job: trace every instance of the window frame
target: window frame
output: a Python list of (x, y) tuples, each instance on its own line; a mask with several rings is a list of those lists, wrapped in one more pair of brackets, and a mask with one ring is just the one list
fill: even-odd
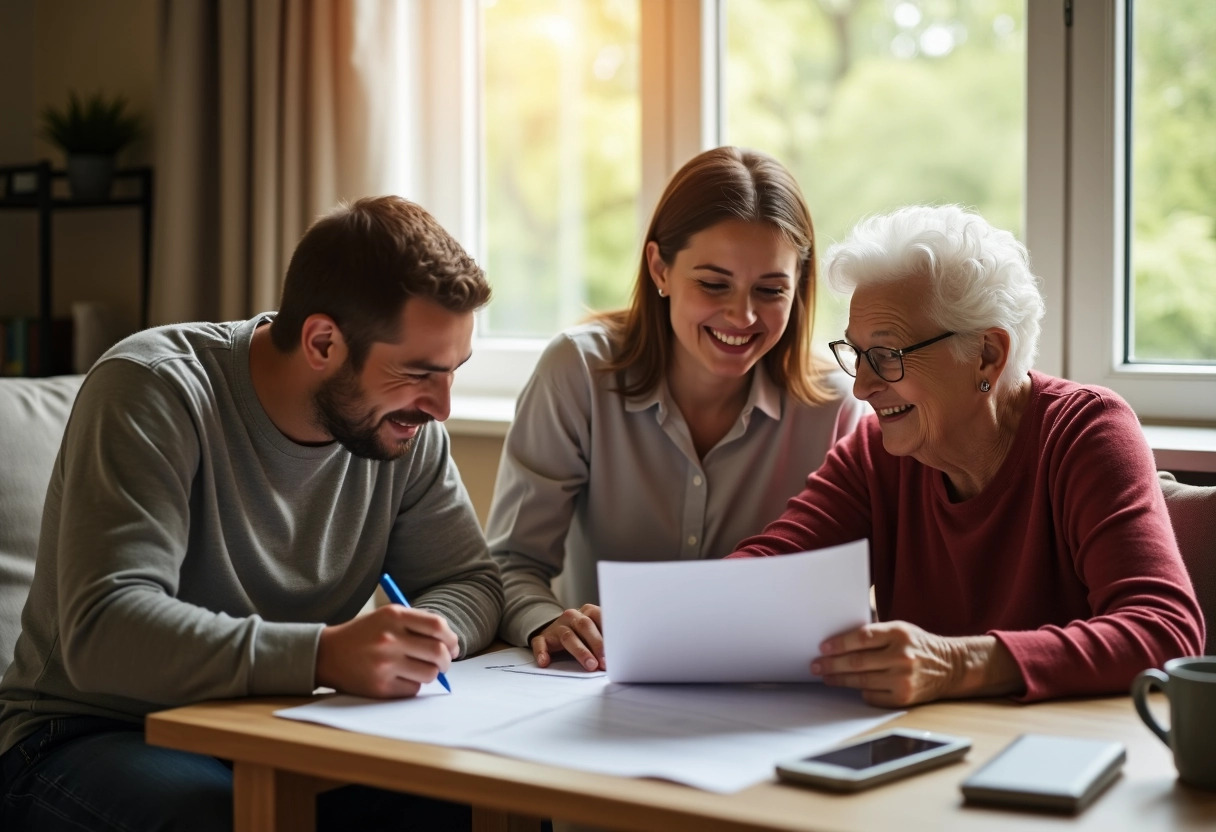
[[(480, 261), (485, 261), (485, 219), (481, 176), (485, 163), (479, 140), (482, 136), (480, 3), (476, 0), (413, 0), (412, 30), (404, 35), (405, 45), (421, 56), (413, 86), (421, 115), (415, 130), (417, 152), (411, 162), (416, 198)], [(644, 234), (650, 210), (670, 177), (686, 159), (719, 143), (720, 113), (718, 74), (720, 0), (639, 0), (641, 53), (642, 167), (638, 236)], [(461, 403), (477, 406), (488, 398), (514, 398), (524, 386), (549, 338), (499, 338), (476, 335), (473, 357), (458, 373), (454, 385), (454, 411), (459, 412)]]
[[(1126, 0), (1026, 0), (1027, 67), (1025, 233), (1036, 273), (1042, 277), (1047, 308), (1036, 367), (1045, 372), (1115, 389), (1146, 420), (1213, 424), (1216, 405), (1216, 368), (1123, 363), (1125, 216), (1123, 28), (1127, 9)], [(480, 0), (412, 0), (416, 8), (414, 41), (420, 56), (416, 94), (421, 115), (414, 165), (419, 200), (480, 260), (485, 252), (481, 185)], [(719, 143), (723, 114), (720, 75), (722, 0), (640, 0), (641, 50), (642, 164), (639, 240), (665, 182), (685, 159)], [(475, 338), (474, 357), (457, 376), (454, 392), (457, 402), (495, 398), (513, 400), (528, 379), (548, 339)]]
[(1127, 334), (1128, 171), (1127, 156), (1126, 34), (1129, 6), (1124, 0), (1076, 0), (1070, 4), (1072, 17), (1069, 42), (1067, 181), (1067, 271), (1065, 374), (1076, 381), (1109, 387), (1129, 402), (1142, 421), (1212, 422), (1216, 414), (1216, 367), (1176, 364), (1129, 363), (1124, 360)]

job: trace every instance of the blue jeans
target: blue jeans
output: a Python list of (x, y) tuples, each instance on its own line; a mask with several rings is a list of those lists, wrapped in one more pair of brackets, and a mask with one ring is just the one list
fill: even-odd
[[(229, 765), (213, 757), (146, 745), (142, 725), (92, 717), (56, 718), (0, 756), (0, 828), (8, 832), (27, 830), (42, 832), (97, 830), (173, 830), (179, 832), (232, 829), (233, 820), (232, 772)], [(465, 830), (471, 827), (470, 807), (362, 786), (346, 786), (320, 795), (317, 800), (317, 829)]]

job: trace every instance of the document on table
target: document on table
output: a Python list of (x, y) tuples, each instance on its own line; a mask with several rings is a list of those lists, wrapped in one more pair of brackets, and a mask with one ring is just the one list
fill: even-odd
[(541, 675), (517, 672), (531, 660), (530, 650), (512, 649), (453, 663), (447, 675), (454, 692), (388, 702), (335, 695), (310, 704), (277, 712), (277, 716), (397, 739), (476, 749), (553, 765), (615, 775), (663, 778), (711, 791), (732, 792), (771, 778), (777, 759), (816, 753), (900, 714), (867, 706), (855, 691), (827, 688), (819, 684), (749, 685), (619, 685), (600, 675)]
[(529, 661), (515, 665), (502, 667), (501, 669), (511, 672), (535, 675), (569, 677), (588, 679), (606, 676), (606, 671), (599, 670), (589, 671), (573, 658), (552, 659), (549, 665), (543, 668), (537, 665), (533, 659), (529, 658)]
[(808, 553), (749, 559), (647, 563), (599, 562), (598, 572), (607, 672), (612, 682), (802, 682), (816, 680), (810, 670), (811, 660), (818, 655), (818, 645), (827, 637), (866, 624), (870, 621), (868, 540), (861, 540)]

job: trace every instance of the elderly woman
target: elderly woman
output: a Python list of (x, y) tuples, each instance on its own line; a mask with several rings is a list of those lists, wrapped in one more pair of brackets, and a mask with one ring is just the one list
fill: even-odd
[(811, 667), (829, 684), (857, 688), (871, 704), (901, 706), (941, 698), (1008, 694), (1024, 700), (1125, 691), (1137, 672), (1173, 657), (1202, 652), (1204, 623), (1175, 542), (1150, 453), (1131, 408), (1110, 390), (1054, 378), (1031, 370), (1044, 306), (1023, 245), (972, 212), (949, 207), (911, 207), (864, 221), (826, 256), (828, 280), (839, 291), (853, 290), (846, 336), (830, 345), (844, 371), (855, 377), (854, 394), (874, 410), (855, 431), (840, 441), (779, 518), (730, 557), (779, 555), (868, 537), (879, 621), (826, 640)]

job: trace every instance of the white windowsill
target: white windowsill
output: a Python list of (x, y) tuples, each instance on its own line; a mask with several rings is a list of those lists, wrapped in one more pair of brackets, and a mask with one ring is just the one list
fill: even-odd
[(1189, 427), (1154, 425), (1143, 425), (1142, 429), (1154, 453), (1157, 467), (1162, 470), (1202, 472), (1211, 473), (1216, 471), (1216, 427)]
[(451, 413), (446, 425), (449, 434), (460, 436), (493, 437), (501, 438), (505, 436), (514, 416), (515, 398), (511, 396), (475, 396), (453, 395), (451, 402)]
[[(1157, 468), (1165, 470), (1216, 473), (1216, 427), (1188, 427), (1153, 425), (1144, 425), (1143, 430), (1154, 452)], [(445, 425), (451, 435), (504, 438), (513, 418), (515, 401), (512, 396), (453, 396), (451, 416)]]

